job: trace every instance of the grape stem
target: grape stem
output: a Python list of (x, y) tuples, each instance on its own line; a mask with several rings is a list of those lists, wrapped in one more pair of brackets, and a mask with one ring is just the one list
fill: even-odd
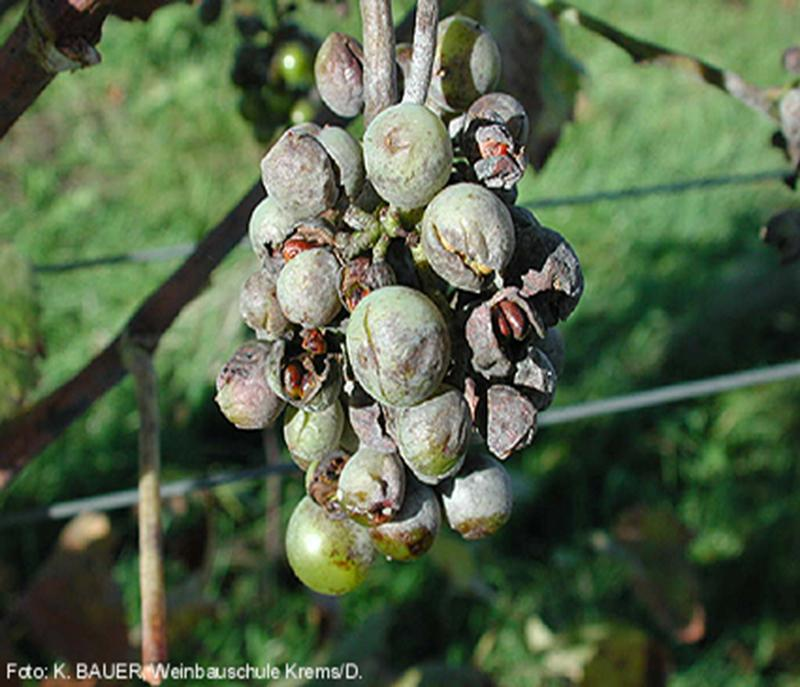
[(437, 38), (437, 31), (439, 8), (439, 0), (418, 0), (416, 12), (412, 58), (409, 78), (406, 84), (403, 99), (403, 103), (424, 104), (426, 99), (430, 84)]
[(153, 363), (152, 347), (143, 345), (132, 337), (126, 337), (122, 345), (123, 360), (134, 379), (140, 424), (139, 429), (139, 505), (138, 514), (139, 536), (139, 562), (141, 609), (141, 624), (142, 678), (151, 685), (159, 685), (161, 680), (154, 668), (156, 664), (167, 662), (166, 598), (163, 569), (160, 490), (160, 439), (157, 379)]
[(384, 109), (396, 103), (397, 99), (395, 40), (391, 4), (390, 0), (361, 0), (360, 5), (363, 30), (364, 58), (364, 95), (365, 107), (364, 114), (365, 124), (369, 125), (373, 118)]

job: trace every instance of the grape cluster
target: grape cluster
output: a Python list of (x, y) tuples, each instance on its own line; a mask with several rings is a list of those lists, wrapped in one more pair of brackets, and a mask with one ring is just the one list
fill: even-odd
[[(530, 212), (514, 205), (516, 184), (524, 171), (528, 118), (522, 106), (509, 94), (492, 92), (499, 74), (499, 54), (492, 38), (474, 21), (456, 15), (440, 22), (432, 85), (427, 105), (403, 103), (388, 107), (369, 123), (361, 144), (342, 128), (304, 124), (287, 130), (260, 163), (267, 195), (250, 216), (249, 237), (261, 266), (243, 284), (240, 312), (257, 339), (240, 347), (217, 378), (217, 401), (224, 414), (241, 429), (267, 427), (286, 405), (282, 433), (295, 464), (306, 473), (306, 495), (292, 514), (285, 537), (288, 560), (296, 575), (309, 587), (326, 594), (345, 594), (363, 580), (376, 552), (399, 562), (418, 558), (430, 548), (443, 521), (468, 540), (492, 535), (509, 519), (512, 505), (511, 480), (501, 461), (532, 443), (538, 413), (551, 403), (563, 361), (563, 342), (555, 326), (573, 311), (584, 288), (578, 256), (560, 234), (542, 226)], [(318, 89), (326, 104), (340, 115), (356, 116), (363, 106), (361, 48), (353, 38), (333, 33), (320, 48), (315, 66)], [(476, 428), (489, 451), (470, 445)]]
[(242, 117), (250, 123), (258, 141), (271, 142), (287, 123), (296, 124), (312, 120), (318, 109), (318, 97), (313, 89), (313, 56), (316, 49), (315, 41), (290, 21), (291, 9), (279, 11), (270, 21), (249, 9), (236, 12), (236, 25), (241, 42), (236, 51), (230, 79), (240, 90), (239, 110)]

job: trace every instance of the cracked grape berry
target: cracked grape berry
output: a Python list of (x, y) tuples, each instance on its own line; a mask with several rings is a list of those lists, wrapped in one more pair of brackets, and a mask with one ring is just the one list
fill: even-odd
[(420, 292), (409, 287), (397, 285), (381, 288), (371, 293), (362, 300), (352, 313), (346, 330), (346, 346), (348, 359), (358, 382), (374, 399), (391, 406), (412, 406), (424, 400), (437, 389), (443, 380), (449, 364), (450, 354), (450, 341), (444, 317), (430, 299)]
[(319, 411), (312, 411), (291, 407), (287, 409), (284, 418), (283, 434), (286, 445), (295, 463), (303, 470), (307, 470), (311, 463), (338, 449), (344, 427), (345, 419), (341, 404), (337, 399), (328, 407)]
[(339, 478), (336, 498), (347, 515), (361, 525), (374, 526), (391, 520), (401, 508), (405, 491), (405, 471), (402, 463), (395, 453), (381, 452), (368, 447), (361, 447), (347, 462)]
[(369, 125), (364, 137), (363, 149), (367, 176), (379, 195), (393, 205), (402, 210), (409, 210), (424, 206), (447, 182), (450, 175), (453, 158), (452, 145), (447, 131), (440, 119), (423, 105), (403, 103), (384, 109)]
[(402, 508), (391, 521), (370, 528), (369, 533), (376, 550), (393, 561), (410, 561), (419, 558), (431, 548), (440, 529), (442, 518), (440, 505), (435, 492), (432, 488), (409, 477), (407, 484), (405, 497)]
[(333, 163), (323, 145), (317, 139), (318, 125), (302, 124), (293, 127), (284, 133), (266, 154), (261, 163), (262, 180), (269, 196), (273, 197), (282, 208), (297, 220), (316, 216), (333, 206), (338, 198), (338, 187)]
[(292, 513), (286, 530), (285, 545), (289, 566), (304, 585), (321, 594), (341, 595), (351, 591), (363, 582), (374, 559), (374, 549), (367, 529), (348, 519), (333, 519), (307, 495), (300, 502)]
[(515, 233), (513, 221), (507, 208), (491, 191), (479, 185), (470, 183), (461, 183), (446, 187), (431, 202), (425, 210), (422, 223), (422, 246), (432, 269), (447, 282), (463, 290), (478, 293), (486, 286), (493, 275), (503, 269), (513, 256), (515, 244)]

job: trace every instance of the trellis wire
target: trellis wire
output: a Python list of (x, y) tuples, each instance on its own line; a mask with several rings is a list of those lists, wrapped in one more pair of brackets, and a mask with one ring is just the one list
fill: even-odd
[[(661, 387), (555, 409), (542, 413), (538, 420), (538, 426), (544, 427), (648, 408), (670, 403), (698, 398), (753, 386), (800, 378), (800, 360), (791, 362)], [(64, 519), (88, 511), (106, 511), (129, 507), (137, 504), (138, 494), (136, 488), (97, 496), (57, 503), (52, 505), (10, 514), (0, 519), (0, 529), (46, 520)], [(196, 478), (188, 478), (164, 484), (161, 490), (162, 498), (182, 496), (195, 491), (260, 478), (273, 473), (300, 475), (293, 464), (282, 464), (242, 470), (224, 472)]]
[[(790, 173), (785, 169), (774, 169), (758, 172), (735, 174), (698, 178), (675, 182), (640, 186), (608, 191), (604, 191), (542, 199), (523, 204), (525, 208), (536, 209), (584, 205), (607, 201), (629, 200), (649, 196), (681, 193), (696, 189), (707, 189), (735, 185), (742, 185), (783, 179)], [(169, 260), (190, 255), (196, 246), (193, 242), (175, 245), (60, 263), (34, 265), (34, 271), (43, 274), (55, 274), (95, 267), (129, 263), (145, 263)]]

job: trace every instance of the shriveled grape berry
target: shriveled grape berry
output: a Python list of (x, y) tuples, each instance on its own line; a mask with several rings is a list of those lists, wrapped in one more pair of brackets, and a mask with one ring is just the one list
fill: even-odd
[(400, 561), (409, 561), (417, 559), (431, 548), (440, 529), (442, 517), (439, 502), (433, 489), (412, 478), (407, 481), (406, 493), (402, 508), (392, 520), (374, 527), (368, 530), (375, 548), (382, 554), (393, 560)]
[(363, 49), (356, 39), (341, 33), (334, 32), (327, 37), (318, 51), (314, 65), (315, 80), (320, 96), (325, 104), (335, 113), (343, 117), (354, 117), (360, 113), (364, 106), (363, 83)]
[(506, 384), (495, 384), (488, 388), (486, 396), (487, 414), (484, 434), (488, 450), (499, 459), (504, 460), (515, 452), (528, 446), (532, 443), (537, 427), (538, 410), (534, 402), (520, 390)]
[(349, 519), (336, 520), (329, 518), (324, 510), (308, 497), (304, 497), (292, 513), (286, 531), (286, 552), (289, 564), (295, 574), (305, 585), (321, 594), (340, 595), (353, 590), (364, 580), (374, 559), (374, 549), (368, 531)]
[(277, 297), (276, 288), (278, 269), (275, 265), (267, 263), (248, 278), (244, 284), (240, 293), (240, 313), (244, 321), (255, 333), (257, 338), (267, 340), (273, 340), (283, 335), (289, 327), (289, 323), (280, 308)]
[(420, 481), (429, 484), (436, 484), (456, 473), (462, 465), (465, 456), (471, 425), (471, 419), (468, 406), (461, 392), (445, 385), (431, 397), (417, 405), (392, 411), (390, 426), (401, 456), (408, 467)]
[(513, 189), (524, 173), (526, 165), (525, 148), (529, 131), (528, 116), (519, 101), (505, 93), (490, 93), (481, 97), (471, 105), (463, 120), (463, 131), (460, 138), (462, 150), (472, 166), (476, 178), (487, 187), (507, 191)]
[(513, 503), (511, 478), (503, 465), (491, 457), (476, 452), (469, 455), (460, 473), (439, 487), (445, 514), (449, 525), (466, 539), (479, 539), (493, 534), (505, 524), (510, 517)]
[(490, 34), (479, 24), (468, 17), (457, 15), (446, 18), (439, 23), (437, 31), (437, 41), (429, 99), (436, 106), (446, 112), (460, 112), (466, 110), (475, 99), (492, 89), (499, 79), (501, 68), (501, 59), (499, 47)]
[(446, 129), (439, 118), (424, 106), (407, 103), (403, 103), (386, 108), (370, 124), (364, 136), (363, 148), (367, 176), (380, 196), (398, 208), (408, 210), (424, 206), (446, 184), (450, 174), (453, 158), (452, 146)]
[(259, 342), (249, 342), (239, 347), (217, 376), (215, 401), (226, 418), (240, 429), (262, 429), (272, 424), (286, 405), (269, 387), (266, 380), (265, 372), (271, 345)]
[(281, 309), (288, 320), (306, 327), (313, 328), (326, 325), (336, 316), (341, 307), (337, 290), (339, 265), (332, 253), (324, 248), (315, 248), (301, 252), (283, 267), (277, 280), (277, 296)]
[(450, 341), (445, 320), (434, 304), (422, 293), (406, 286), (387, 286), (373, 292), (363, 299), (352, 313), (346, 330), (346, 346), (349, 361), (357, 380), (371, 396), (382, 403), (392, 406), (411, 406), (422, 401), (438, 388), (446, 373), (450, 357)]
[(350, 454), (342, 451), (335, 451), (311, 462), (306, 470), (305, 485), (307, 494), (333, 518), (342, 518), (347, 517), (337, 497), (338, 485), (343, 470), (350, 458)]
[(340, 361), (341, 354), (329, 353), (322, 355), (314, 355), (302, 350), (296, 343), (280, 339), (273, 343), (266, 365), (266, 380), (273, 392), (293, 406), (310, 410), (318, 411), (328, 407), (337, 399), (341, 390), (342, 380)]
[(262, 180), (267, 191), (286, 211), (297, 219), (315, 216), (334, 206), (338, 196), (338, 186), (333, 164), (326, 150), (316, 138), (320, 128), (310, 124), (303, 124), (291, 128), (273, 145), (261, 162)]
[(480, 292), (494, 273), (503, 269), (513, 255), (515, 243), (514, 225), (508, 209), (491, 191), (477, 184), (461, 183), (446, 188), (437, 194), (425, 211), (422, 223), (422, 245), (426, 256), (433, 270), (450, 284), (466, 291)]
[(340, 402), (337, 400), (328, 407), (319, 411), (309, 411), (292, 407), (287, 410), (284, 417), (283, 435), (287, 447), (294, 461), (301, 469), (306, 470), (311, 463), (338, 449), (345, 421), (344, 413)]
[(391, 520), (401, 508), (405, 491), (405, 469), (396, 454), (377, 451), (368, 447), (361, 447), (347, 462), (339, 478), (337, 493), (337, 500), (346, 514), (360, 524), (367, 526), (372, 526)]

